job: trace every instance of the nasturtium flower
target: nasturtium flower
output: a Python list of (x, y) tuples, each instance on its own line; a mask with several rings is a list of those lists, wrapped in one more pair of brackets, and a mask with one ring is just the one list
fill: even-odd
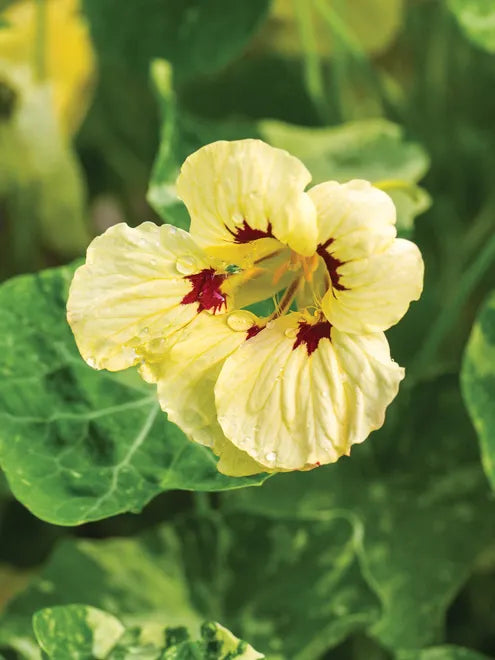
[[(255, 139), (208, 144), (186, 159), (177, 182), (177, 192), (191, 215), (190, 231), (146, 222), (135, 229), (119, 223), (89, 245), (86, 263), (76, 271), (69, 295), (68, 316), (82, 357), (93, 367), (120, 370), (137, 364), (143, 379), (156, 384), (161, 407), (191, 440), (209, 447), (219, 456), (218, 470), (234, 476), (270, 471), (304, 470), (335, 461), (383, 424), (386, 408), (396, 395), (405, 371), (392, 360), (384, 331), (399, 321), (422, 290), (423, 264), (418, 248), (410, 241), (396, 238), (394, 205), (388, 195), (365, 181), (327, 182), (306, 190), (311, 177), (302, 163), (287, 153)], [(250, 305), (273, 297), (275, 311), (265, 318), (254, 314)]]

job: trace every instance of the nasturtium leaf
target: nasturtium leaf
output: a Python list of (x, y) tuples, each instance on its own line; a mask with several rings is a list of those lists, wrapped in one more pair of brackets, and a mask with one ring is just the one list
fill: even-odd
[(428, 208), (430, 204), (429, 195), (416, 184), (428, 171), (429, 159), (425, 151), (418, 143), (405, 141), (401, 127), (384, 119), (370, 119), (345, 123), (339, 126), (327, 128), (314, 128), (297, 126), (273, 120), (265, 120), (258, 123), (258, 128), (262, 138), (274, 146), (285, 149), (302, 160), (311, 172), (313, 185), (327, 180), (345, 181), (358, 178), (366, 179), (385, 190), (392, 198), (398, 209), (398, 228), (404, 232), (411, 228), (414, 217)]
[(448, 5), (455, 16), (460, 26), (467, 36), (473, 43), (487, 51), (495, 54), (495, 4), (490, 0), (448, 0)]
[(353, 632), (371, 625), (380, 617), (380, 602), (361, 573), (358, 559), (361, 552), (362, 530), (360, 521), (345, 512), (299, 520), (288, 511), (276, 519), (268, 516), (244, 513), (199, 520), (188, 518), (176, 527), (182, 539), (189, 582), (196, 606), (207, 616), (220, 620), (272, 657), (296, 660), (313, 660)]
[(69, 657), (74, 660), (86, 660), (91, 657), (97, 660), (103, 660), (112, 649), (124, 631), (124, 627), (117, 618), (101, 610), (83, 605), (70, 605), (47, 608), (35, 613), (33, 619), (33, 627), (36, 638), (41, 648), (51, 660), (65, 660)]
[(403, 405), (385, 428), (354, 449), (351, 457), (309, 473), (293, 473), (268, 482), (259, 490), (231, 495), (224, 505), (241, 513), (266, 516), (268, 524), (277, 525), (285, 516), (298, 517), (301, 521), (334, 516), (343, 512), (363, 527), (363, 543), (359, 558), (362, 574), (381, 601), (383, 613), (368, 631), (384, 645), (395, 650), (417, 649), (438, 641), (448, 606), (467, 578), (479, 554), (495, 537), (494, 508), (479, 465), (474, 437), (455, 384), (447, 378), (417, 388), (409, 402), (407, 393), (403, 394)]
[[(156, 532), (145, 534), (142, 539), (114, 539), (98, 541), (80, 540), (63, 541), (55, 550), (48, 562), (26, 590), (11, 601), (0, 620), (0, 646), (8, 646), (26, 654), (29, 659), (39, 657), (32, 629), (31, 620), (34, 613), (41, 609), (80, 603), (103, 610), (118, 618), (127, 629), (137, 627), (143, 630), (140, 635), (142, 643), (147, 639), (155, 639), (154, 635), (165, 626), (183, 626), (196, 628), (203, 618), (192, 608), (185, 579), (185, 570), (179, 542), (172, 529), (162, 528)], [(35, 649), (30, 654), (22, 649)]]
[[(276, 523), (263, 516), (230, 514), (226, 516), (199, 513), (177, 520), (175, 527), (163, 526), (145, 533), (138, 539), (87, 540), (65, 541), (58, 546), (48, 563), (25, 591), (10, 602), (0, 622), (0, 644), (19, 650), (34, 644), (30, 623), (33, 613), (41, 609), (80, 603), (101, 609), (118, 618), (127, 629), (116, 647), (160, 645), (164, 626), (195, 628), (201, 620), (215, 619), (272, 657), (286, 657), (292, 660), (312, 660), (352, 632), (371, 624), (379, 615), (380, 603), (360, 573), (358, 557), (361, 551), (361, 531), (352, 518), (337, 514), (321, 520), (295, 520), (287, 516)], [(225, 631), (224, 646), (238, 643)], [(39, 657), (30, 653), (29, 660)], [(245, 660), (257, 657), (248, 655)]]
[(465, 353), (461, 375), (461, 379), (463, 395), (474, 426), (477, 431), (481, 448), (482, 462), (487, 476), (493, 488), (495, 488), (495, 291), (487, 299), (480, 311), (472, 329)]
[(138, 3), (115, 0), (84, 0), (84, 7), (90, 22), (93, 39), (101, 61), (117, 60), (125, 62), (128, 66), (146, 69), (150, 60), (159, 57), (170, 60), (181, 79), (197, 74), (214, 72), (238, 55), (265, 16), (269, 5), (268, 0), (252, 0), (242, 3), (233, 3), (229, 0), (210, 0), (207, 4), (201, 0), (142, 0)]
[(432, 647), (417, 651), (402, 652), (397, 655), (397, 660), (489, 660), (487, 656), (471, 650), (456, 646), (450, 645)]
[(261, 483), (267, 475), (236, 479), (223, 476), (216, 470), (216, 459), (208, 449), (190, 441), (159, 409), (154, 388), (140, 384), (136, 386), (88, 367), (79, 355), (65, 317), (65, 305), (74, 267), (68, 266), (10, 280), (0, 288), (0, 463), (14, 495), (37, 516), (55, 524), (74, 525), (128, 511), (138, 512), (149, 500), (162, 491), (173, 489), (203, 490), (210, 491)]
[(192, 639), (186, 627), (169, 628), (162, 626), (155, 627), (152, 632), (145, 628), (135, 627), (127, 631), (117, 618), (99, 609), (84, 605), (75, 604), (43, 609), (35, 613), (33, 619), (33, 627), (36, 638), (42, 650), (50, 660), (65, 660), (69, 657), (73, 660), (124, 660), (131, 657), (149, 660), (260, 660), (265, 657), (253, 649), (248, 643), (238, 639), (227, 629), (215, 622), (204, 623), (201, 627), (199, 640)]

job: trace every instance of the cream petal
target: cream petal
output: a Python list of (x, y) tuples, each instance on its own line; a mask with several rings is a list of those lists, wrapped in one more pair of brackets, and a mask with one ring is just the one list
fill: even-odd
[(272, 236), (287, 245), (300, 254), (309, 256), (315, 251), (317, 234), (315, 206), (304, 189), (311, 179), (311, 175), (300, 161), (283, 150), (272, 147), (259, 140), (248, 139), (230, 142), (220, 141), (207, 145), (188, 157), (183, 166), (177, 181), (177, 194), (184, 202), (191, 217), (191, 236), (204, 248), (227, 246), (232, 260), (232, 245), (238, 244), (240, 260), (245, 253), (242, 244), (267, 236)]
[(217, 468), (219, 472), (226, 475), (235, 477), (248, 476), (265, 472), (273, 472), (269, 468), (256, 461), (246, 452), (240, 450), (222, 434), (222, 438), (215, 442), (213, 450), (219, 457)]
[(220, 457), (218, 465), (219, 471), (230, 476), (245, 476), (266, 471), (265, 467), (256, 462), (247, 454), (236, 447), (226, 439), (217, 420), (214, 396), (214, 386), (223, 363), (228, 356), (246, 340), (246, 330), (256, 322), (256, 317), (248, 312), (233, 312), (231, 316), (214, 316), (203, 312), (179, 333), (169, 339), (159, 360), (143, 367), (148, 379), (156, 382), (159, 400), (162, 408), (168, 415), (169, 420), (177, 424), (191, 440), (209, 447)]
[(363, 180), (353, 180), (343, 184), (333, 181), (325, 182), (310, 189), (308, 193), (312, 199), (317, 209), (318, 237), (318, 245), (323, 246), (331, 241), (328, 251), (342, 262), (363, 258), (385, 249), (396, 236), (396, 209), (391, 199), (386, 193)]
[(324, 296), (321, 305), (328, 320), (339, 330), (355, 333), (372, 333), (386, 330), (398, 322), (407, 311), (410, 302), (419, 298), (423, 287), (424, 266), (420, 251), (415, 244), (404, 239), (394, 239), (388, 248), (383, 252), (370, 255), (369, 257), (345, 263), (338, 268), (339, 283), (346, 288), (342, 290), (330, 289)]
[[(216, 420), (216, 412), (213, 391), (214, 384), (224, 361), (246, 338), (246, 333), (243, 329), (236, 331), (230, 327), (226, 315), (214, 316), (203, 312), (183, 330), (170, 340), (158, 368), (156, 380), (159, 400), (162, 408), (168, 415), (170, 420), (177, 424), (186, 434), (196, 442), (212, 447), (215, 441), (215, 433), (211, 434), (211, 428)], [(224, 436), (219, 426), (216, 435)], [(252, 317), (254, 323), (255, 317), (246, 312), (246, 317)], [(233, 311), (233, 315), (241, 313)]]
[[(313, 327), (307, 341), (301, 341), (301, 328), (309, 325), (306, 316), (293, 313), (277, 320), (239, 347), (224, 363), (215, 387), (215, 397), (219, 422), (227, 438), (236, 446), (250, 455), (253, 459), (274, 469), (300, 469), (336, 461), (341, 455), (349, 453), (351, 445), (364, 441), (371, 431), (382, 424), (386, 408), (397, 392), (404, 371), (390, 359), (388, 344), (383, 334), (362, 336), (348, 335), (330, 327), (329, 322), (320, 322)], [(310, 347), (320, 330), (320, 340)]]
[(187, 233), (169, 225), (159, 226), (147, 221), (135, 229), (123, 224), (114, 225), (92, 242), (88, 249), (86, 263), (77, 270), (70, 288), (67, 310), (67, 316), (82, 356), (92, 367), (117, 371), (138, 363), (140, 354), (150, 342), (159, 341), (189, 323), (198, 313), (198, 304), (180, 304), (184, 297), (191, 292), (192, 285), (186, 276), (210, 267), (209, 262)]

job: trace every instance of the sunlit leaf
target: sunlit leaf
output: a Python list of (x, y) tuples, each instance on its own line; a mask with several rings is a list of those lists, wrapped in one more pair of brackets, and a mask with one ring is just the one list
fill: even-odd
[(138, 511), (155, 495), (168, 489), (219, 490), (263, 482), (265, 476), (235, 479), (218, 474), (216, 460), (209, 450), (188, 440), (176, 426), (167, 422), (166, 417), (159, 409), (155, 392), (147, 386), (137, 387), (89, 368), (80, 357), (65, 318), (65, 302), (74, 267), (63, 267), (32, 276), (19, 277), (4, 284), (0, 292), (0, 462), (15, 496), (40, 518), (57, 524), (72, 525), (113, 515), (125, 511)]
[(34, 613), (41, 609), (81, 603), (103, 610), (116, 617), (129, 629), (136, 627), (145, 628), (146, 632), (141, 638), (155, 639), (152, 634), (158, 630), (158, 635), (165, 626), (184, 626), (195, 629), (202, 619), (191, 605), (185, 580), (185, 572), (179, 543), (173, 532), (164, 528), (161, 532), (145, 536), (142, 540), (132, 539), (115, 539), (100, 541), (67, 541), (59, 545), (38, 578), (34, 579), (29, 588), (10, 603), (5, 613), (0, 619), (0, 646), (5, 645), (24, 652), (29, 659), (39, 657), (39, 651), (32, 632), (31, 620)]
[(296, 126), (277, 121), (267, 120), (257, 123), (261, 136), (272, 145), (285, 149), (302, 160), (311, 172), (314, 184), (329, 180), (345, 181), (361, 177), (373, 182), (391, 195), (398, 208), (398, 228), (403, 231), (411, 228), (414, 217), (428, 208), (430, 201), (427, 193), (416, 184), (425, 174), (429, 166), (429, 158), (420, 144), (405, 141), (401, 127), (380, 118), (351, 122), (329, 128), (313, 128)]
[(461, 27), (470, 40), (478, 46), (492, 53), (495, 53), (495, 4), (489, 0), (448, 0), (448, 5), (456, 17)]
[(481, 309), (471, 332), (464, 359), (462, 374), (462, 384), (463, 394), (472, 420), (478, 434), (481, 448), (483, 466), (493, 488), (495, 488), (495, 292), (487, 300)]

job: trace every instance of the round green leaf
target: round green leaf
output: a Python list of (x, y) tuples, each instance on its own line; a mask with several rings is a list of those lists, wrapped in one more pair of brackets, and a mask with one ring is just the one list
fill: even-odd
[(38, 517), (59, 525), (75, 525), (128, 511), (137, 512), (158, 493), (172, 489), (213, 491), (262, 483), (267, 475), (235, 479), (223, 476), (216, 470), (216, 459), (208, 449), (192, 442), (160, 411), (154, 389), (130, 377), (115, 377), (90, 369), (80, 357), (65, 317), (65, 302), (74, 267), (69, 266), (11, 279), (0, 288), (0, 463), (14, 495)]

